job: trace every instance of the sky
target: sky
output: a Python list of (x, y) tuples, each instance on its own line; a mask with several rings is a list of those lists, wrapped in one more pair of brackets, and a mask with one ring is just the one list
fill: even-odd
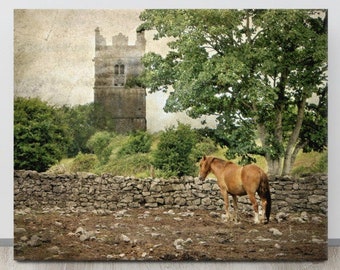
[[(139, 15), (142, 10), (123, 9), (119, 10), (85, 10), (75, 9), (63, 10), (53, 9), (49, 10), (21, 9), (14, 11), (14, 96), (39, 97), (51, 104), (64, 105), (86, 104), (93, 102), (94, 94), (94, 64), (93, 60), (95, 52), (94, 28), (99, 27), (102, 35), (106, 38), (107, 43), (111, 45), (111, 37), (120, 33), (128, 36), (130, 45), (135, 44), (136, 34), (136, 29), (141, 23)], [(200, 121), (193, 121), (187, 117), (185, 113), (167, 114), (163, 111), (166, 99), (166, 94), (160, 92), (147, 95), (146, 104), (148, 131), (155, 132), (175, 124), (179, 121), (192, 124), (192, 126), (200, 126)], [(168, 49), (166, 41), (153, 41), (153, 32), (146, 31), (146, 52), (151, 51), (165, 55)]]

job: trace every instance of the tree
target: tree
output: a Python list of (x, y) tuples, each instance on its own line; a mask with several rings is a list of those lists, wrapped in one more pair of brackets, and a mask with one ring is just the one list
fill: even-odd
[(177, 128), (173, 127), (168, 128), (165, 132), (161, 134), (159, 143), (155, 152), (154, 153), (154, 166), (159, 169), (167, 176), (175, 176), (192, 175), (196, 172), (195, 165), (196, 161), (191, 154), (194, 146), (197, 142), (197, 135), (195, 131), (191, 129), (189, 125), (179, 123)]
[(66, 154), (67, 147), (70, 141), (70, 137), (68, 127), (63, 123), (65, 122), (60, 111), (37, 98), (24, 99), (20, 97), (15, 99), (14, 104), (14, 169), (21, 169), (36, 170), (40, 172), (44, 171), (57, 162)]
[(89, 153), (90, 149), (85, 145), (89, 139), (96, 131), (97, 127), (95, 119), (96, 114), (95, 110), (95, 106), (92, 102), (91, 104), (79, 105), (71, 107), (67, 106), (64, 106), (61, 108), (64, 114), (65, 121), (69, 127), (70, 133), (72, 139), (70, 143), (68, 148), (67, 153), (69, 157), (75, 157), (79, 152), (84, 153)]
[(166, 112), (186, 111), (190, 117), (197, 118), (203, 115), (215, 115), (218, 125), (213, 134), (216, 140), (228, 148), (227, 157), (232, 158), (240, 155), (242, 162), (247, 163), (253, 160), (252, 154), (263, 155), (267, 161), (270, 174), (288, 174), (296, 156), (297, 151), (314, 143), (314, 138), (318, 137), (321, 148), (326, 147), (326, 138), (325, 125), (319, 130), (313, 130), (319, 135), (313, 136), (303, 126), (305, 115), (314, 115), (314, 122), (319, 116), (320, 110), (313, 109), (308, 102), (312, 96), (318, 96), (326, 90), (327, 68), (327, 16), (324, 11), (304, 10), (145, 10), (139, 17), (144, 21), (137, 30), (157, 30), (153, 39), (170, 38), (169, 50), (165, 57), (151, 52), (142, 57), (145, 69), (142, 79), (143, 84), (153, 91), (169, 91), (170, 95), (165, 106)]

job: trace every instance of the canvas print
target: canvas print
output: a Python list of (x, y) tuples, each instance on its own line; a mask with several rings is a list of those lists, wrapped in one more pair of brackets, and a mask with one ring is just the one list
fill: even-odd
[(17, 261), (291, 261), (327, 260), (327, 101), (328, 82), (327, 47), (328, 10), (290, 9), (179, 9), (135, 10), (59, 10), (19, 9), (14, 11), (14, 256)]

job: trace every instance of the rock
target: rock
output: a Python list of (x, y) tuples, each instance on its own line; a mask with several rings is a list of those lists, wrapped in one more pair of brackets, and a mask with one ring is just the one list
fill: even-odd
[(325, 240), (314, 238), (312, 239), (312, 243), (321, 244), (325, 243)]
[(274, 246), (275, 248), (280, 249), (281, 247), (277, 242)]
[(274, 236), (282, 236), (282, 231), (281, 233), (278, 229), (274, 228), (270, 228), (269, 231), (270, 232), (272, 232)]
[(122, 217), (126, 214), (127, 210), (124, 209), (124, 210), (119, 211), (114, 214), (114, 215), (117, 219), (117, 217)]
[(57, 221), (55, 223), (56, 226), (61, 227), (62, 225), (62, 223)]
[(309, 218), (307, 212), (303, 211), (300, 216), (302, 220), (307, 222), (308, 220), (309, 222)]
[(24, 228), (15, 228), (14, 231), (15, 235), (16, 234), (26, 233), (26, 229)]
[(183, 217), (193, 217), (194, 215), (194, 213), (192, 212), (185, 212), (178, 214)]
[(192, 244), (193, 242), (194, 241), (190, 238), (188, 238), (182, 243), (185, 245)]
[(120, 240), (127, 243), (131, 242), (130, 238), (127, 236), (123, 234), (120, 235)]
[(29, 246), (36, 247), (41, 245), (41, 243), (40, 239), (37, 235), (33, 235), (29, 241), (27, 243)]
[(214, 218), (218, 218), (219, 216), (219, 214), (215, 212), (210, 212), (210, 216)]
[(159, 233), (151, 233), (151, 237), (156, 238), (160, 237), (162, 235)]
[(175, 215), (175, 212), (171, 209), (168, 211), (162, 212), (165, 214), (171, 215)]
[(27, 236), (23, 236), (19, 239), (22, 241), (26, 242), (28, 239), (28, 237)]
[(320, 195), (311, 195), (310, 197), (309, 195), (308, 201), (312, 204), (317, 204), (327, 200), (326, 196)]
[(76, 234), (80, 235), (85, 233), (86, 232), (85, 229), (81, 228), (83, 227), (78, 227), (75, 232), (75, 234)]
[(322, 223), (322, 218), (318, 216), (314, 216), (314, 218), (313, 216), (311, 220), (312, 222), (313, 223)]
[(275, 217), (275, 218), (278, 222), (279, 223), (280, 223), (288, 218), (289, 214), (282, 212), (278, 212)]
[(161, 217), (157, 216), (155, 217), (155, 221), (161, 221), (163, 219)]
[(266, 242), (273, 241), (273, 240), (269, 238), (265, 238), (261, 236), (259, 236), (255, 239), (262, 242)]
[(48, 252), (54, 254), (52, 255), (56, 255), (60, 253), (60, 248), (56, 246), (52, 246), (54, 247), (47, 248), (47, 250)]
[(177, 239), (176, 239), (173, 244), (174, 244), (175, 248), (178, 250), (180, 250), (184, 248), (183, 246), (184, 240), (181, 238)]
[(79, 237), (80, 241), (83, 241), (81, 242), (88, 240), (94, 240), (96, 239), (95, 232), (93, 231), (89, 231), (87, 232), (86, 232)]

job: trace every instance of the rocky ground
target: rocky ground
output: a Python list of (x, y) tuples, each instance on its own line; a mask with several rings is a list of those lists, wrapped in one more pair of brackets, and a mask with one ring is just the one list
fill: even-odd
[(303, 212), (294, 214), (274, 213), (269, 224), (252, 224), (252, 216), (246, 213), (242, 213), (240, 224), (228, 223), (223, 220), (223, 213), (204, 210), (166, 209), (162, 208), (152, 209), (138, 208), (115, 211), (95, 211), (91, 212), (77, 211), (64, 211), (60, 208), (37, 210), (28, 208), (23, 210), (15, 210), (15, 240), (14, 251), (16, 260), (135, 260), (157, 261), (162, 260), (170, 261), (189, 260), (201, 261), (214, 260), (232, 261), (239, 260), (323, 260), (327, 259), (327, 216)]

